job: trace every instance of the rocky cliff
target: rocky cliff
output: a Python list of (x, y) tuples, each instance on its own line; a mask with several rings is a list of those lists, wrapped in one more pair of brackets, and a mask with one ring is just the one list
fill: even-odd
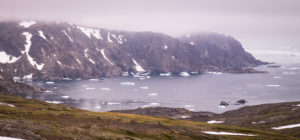
[(178, 38), (175, 38), (164, 34), (149, 32), (134, 32), (116, 31), (80, 26), (67, 23), (52, 23), (32, 21), (25, 21), (21, 22), (0, 22), (0, 70), (2, 75), (8, 75), (25, 79), (50, 79), (52, 80), (66, 78), (91, 78), (120, 76), (124, 73), (131, 72), (148, 72), (152, 73), (171, 72), (175, 74), (182, 72), (198, 72), (198, 73), (210, 71), (239, 72), (255, 72), (254, 70), (244, 67), (256, 66), (264, 63), (255, 58), (244, 50), (239, 42), (232, 37), (213, 33), (199, 34), (193, 34)]

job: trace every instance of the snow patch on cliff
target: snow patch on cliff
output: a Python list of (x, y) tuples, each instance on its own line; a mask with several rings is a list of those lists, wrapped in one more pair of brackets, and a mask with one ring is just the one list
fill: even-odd
[(136, 71), (140, 72), (144, 72), (145, 70), (138, 64), (134, 58), (132, 58), (133, 62), (134, 62)]
[(17, 57), (15, 57), (11, 55), (6, 54), (6, 52), (2, 51), (4, 52), (0, 52), (0, 63), (13, 63), (17, 61), (19, 59), (20, 59), (21, 56)]
[(74, 42), (72, 38), (67, 34), (65, 30), (61, 31), (68, 37), (71, 42)]
[(113, 43), (113, 42), (110, 37), (110, 32), (108, 32), (107, 37), (108, 42)]
[(40, 37), (41, 37), (46, 40), (47, 40), (46, 36), (44, 34), (40, 29), (38, 32)]
[(36, 21), (23, 21), (19, 23), (19, 25), (25, 27), (23, 28), (28, 28), (33, 25), (36, 24)]
[(33, 60), (33, 58), (29, 55), (29, 51), (32, 43), (31, 44), (31, 40), (32, 34), (31, 34), (28, 32), (23, 32), (22, 36), (23, 34), (26, 38), (26, 44), (24, 45), (25, 47), (25, 52), (23, 53), (26, 53), (28, 59), (32, 66), (37, 66), (35, 67), (39, 70), (43, 70), (42, 69), (44, 65), (44, 63), (39, 64)]
[(102, 49), (100, 50), (102, 55), (104, 59), (112, 65), (114, 65), (106, 56), (104, 50), (105, 49)]
[(103, 39), (100, 33), (100, 30), (96, 29), (89, 28), (78, 26), (76, 27), (81, 30), (84, 34), (90, 38), (92, 37), (90, 36), (93, 36), (98, 39)]

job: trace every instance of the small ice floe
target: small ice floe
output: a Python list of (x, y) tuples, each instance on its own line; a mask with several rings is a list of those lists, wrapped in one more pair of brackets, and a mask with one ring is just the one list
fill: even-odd
[(300, 123), (298, 124), (294, 124), (282, 126), (274, 127), (272, 127), (272, 129), (277, 130), (286, 129), (293, 128), (300, 127)]
[(281, 79), (281, 76), (275, 76), (272, 78), (277, 79)]
[(61, 98), (66, 99), (68, 99), (70, 97), (66, 95), (62, 96), (61, 97)]
[(286, 71), (281, 73), (284, 75), (294, 75), (296, 73), (294, 72), (288, 72)]
[(190, 76), (191, 75), (187, 72), (180, 72), (179, 76), (180, 75), (186, 77)]
[(121, 82), (120, 85), (127, 86), (134, 86), (136, 84), (133, 82)]
[(185, 119), (187, 119), (192, 118), (188, 115), (182, 115), (178, 118)]
[(48, 84), (54, 84), (56, 82), (50, 81), (48, 81), (44, 83)]
[(144, 89), (145, 90), (150, 89), (146, 86), (142, 86), (144, 87), (139, 87), (140, 89)]
[(47, 90), (43, 92), (47, 93), (51, 93), (53, 91)]
[(191, 74), (196, 75), (199, 73), (197, 72), (190, 72)]
[(220, 75), (224, 74), (221, 72), (206, 72), (209, 74)]
[(151, 78), (151, 76), (147, 75), (149, 76), (146, 76), (147, 79)]
[(266, 122), (267, 121), (260, 121), (256, 122), (250, 122), (253, 124), (262, 124)]
[(145, 80), (147, 78), (142, 77), (138, 79), (142, 80)]
[(255, 135), (249, 134), (237, 133), (227, 132), (223, 132), (209, 131), (201, 131), (204, 133), (214, 135), (230, 135), (245, 136), (257, 136)]
[(160, 76), (167, 76), (165, 77), (171, 76), (171, 72), (166, 72), (168, 73), (160, 73)]
[(106, 88), (101, 88), (101, 90), (106, 91), (110, 91), (112, 89)]
[(64, 102), (59, 101), (46, 101), (44, 102), (55, 104), (60, 104)]
[(108, 105), (119, 105), (121, 103), (115, 102), (107, 102)]
[(159, 94), (155, 93), (151, 93), (146, 95), (150, 96), (157, 96)]
[(292, 67), (289, 69), (294, 70), (300, 70), (300, 68), (298, 67)]
[(89, 79), (89, 81), (99, 81), (99, 79)]
[(193, 46), (194, 46), (194, 42), (190, 42), (189, 44)]
[(73, 80), (70, 78), (62, 78), (62, 80)]
[(160, 103), (159, 103), (153, 102), (155, 103), (150, 103), (147, 105), (141, 106), (142, 108), (151, 107), (155, 107), (160, 106)]
[(226, 107), (227, 106), (221, 105), (219, 105), (218, 108), (225, 109)]
[(101, 106), (95, 106), (94, 109), (101, 109)]
[(96, 88), (89, 87), (84, 88), (87, 90), (94, 90)]
[(264, 86), (268, 87), (280, 87), (280, 85), (274, 84), (269, 84)]
[(81, 78), (77, 78), (76, 81), (82, 80), (81, 79)]
[(4, 106), (15, 107), (15, 106), (11, 104), (3, 103), (0, 102), (0, 106)]
[(220, 123), (224, 123), (224, 121), (222, 121), (211, 120), (209, 121), (206, 122), (210, 124)]

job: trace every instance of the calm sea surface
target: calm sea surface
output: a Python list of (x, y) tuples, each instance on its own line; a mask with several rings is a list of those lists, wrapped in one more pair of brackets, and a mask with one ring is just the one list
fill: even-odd
[[(91, 80), (75, 80), (53, 81), (38, 81), (28, 82), (30, 84), (47, 89), (46, 93), (32, 96), (27, 96), (27, 98), (33, 98), (54, 103), (62, 103), (74, 106), (83, 109), (98, 111), (106, 111), (124, 109), (133, 109), (139, 107), (159, 106), (170, 107), (176, 107), (185, 108), (192, 111), (209, 111), (217, 113), (239, 108), (246, 105), (252, 105), (300, 100), (300, 56), (297, 54), (263, 54), (257, 53), (256, 56), (262, 60), (276, 62), (276, 65), (282, 65), (278, 68), (273, 68), (265, 66), (259, 67), (255, 69), (268, 71), (270, 73), (256, 74), (249, 74), (209, 73), (186, 77), (180, 76), (172, 76), (168, 77), (158, 76), (153, 76), (146, 78), (124, 77), (107, 79)], [(243, 99), (247, 101), (245, 105), (235, 105), (239, 99)], [(230, 102), (228, 107), (219, 106), (221, 101)]]

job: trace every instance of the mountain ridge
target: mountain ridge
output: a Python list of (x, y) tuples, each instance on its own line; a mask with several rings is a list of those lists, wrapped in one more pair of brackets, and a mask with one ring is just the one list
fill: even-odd
[(170, 72), (176, 74), (183, 72), (195, 72), (199, 73), (211, 71), (215, 71), (241, 73), (258, 72), (248, 67), (258, 66), (264, 63), (256, 59), (250, 54), (245, 51), (240, 43), (232, 37), (213, 33), (208, 35), (194, 34), (185, 37), (175, 38), (161, 33), (147, 32), (117, 31), (79, 26), (67, 23), (52, 23), (36, 21), (27, 21), (19, 22), (8, 21), (4, 22), (0, 22), (0, 49), (1, 57), (0, 68), (2, 75), (9, 75), (22, 78), (25, 76), (30, 79), (39, 80), (60, 80), (63, 78), (72, 78), (70, 79), (83, 78), (116, 77), (126, 73), (139, 73), (143, 72), (158, 73)]

